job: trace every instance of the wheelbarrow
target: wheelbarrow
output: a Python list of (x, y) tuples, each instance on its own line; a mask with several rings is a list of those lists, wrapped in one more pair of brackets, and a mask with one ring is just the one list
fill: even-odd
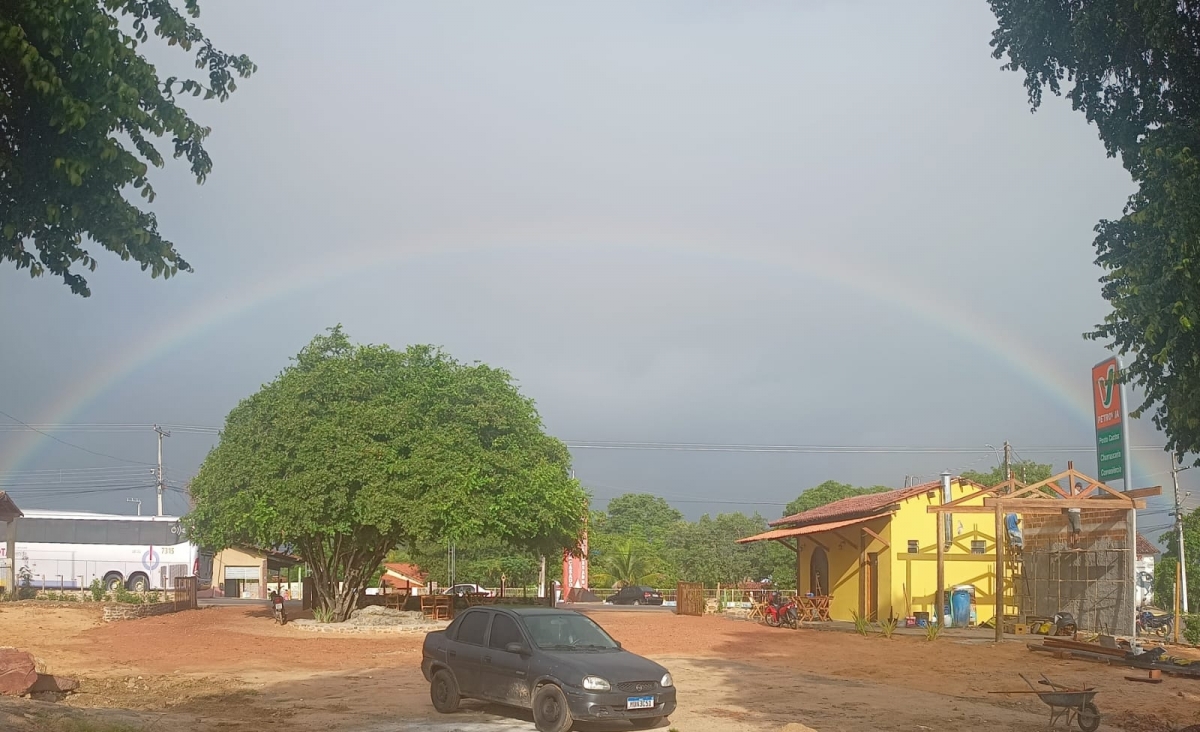
[(1050, 691), (1041, 690), (1022, 674), (1019, 674), (1032, 691), (1026, 692), (1017, 692), (1005, 691), (992, 693), (1035, 693), (1050, 709), (1050, 726), (1054, 728), (1061, 719), (1068, 728), (1074, 722), (1084, 732), (1094, 732), (1100, 725), (1101, 715), (1093, 700), (1098, 691), (1094, 688), (1076, 689), (1057, 684), (1042, 675), (1039, 684), (1050, 687)]

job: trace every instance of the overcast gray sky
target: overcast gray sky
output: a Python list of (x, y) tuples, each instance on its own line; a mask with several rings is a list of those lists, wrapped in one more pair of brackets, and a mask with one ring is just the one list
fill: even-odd
[[(743, 508), (773, 515), (801, 490), (827, 479), (901, 486), (905, 477), (994, 465), (993, 446), (1010, 439), (1021, 456), (1095, 471), (1095, 453), (1038, 450), (1092, 444), (1088, 369), (1108, 353), (1079, 335), (1105, 315), (1090, 244), (1097, 219), (1118, 216), (1132, 184), (1080, 115), (1059, 99), (1030, 115), (1021, 78), (990, 57), (991, 14), (983, 1), (868, 2), (348, 3), (291, 2), (204, 2), (200, 25), (221, 48), (249, 54), (260, 68), (226, 104), (188, 102), (195, 117), (210, 126), (214, 174), (198, 188), (179, 164), (155, 174), (159, 225), (197, 272), (162, 282), (102, 252), (87, 301), (55, 282), (0, 268), (1, 409), (30, 424), (153, 423), (217, 427), (236, 402), (273, 376), (319, 330), (340, 322), (360, 342), (441, 344), (457, 357), (506, 367), (537, 401), (550, 431), (565, 440), (964, 448), (982, 452), (789, 453), (574, 449), (577, 474), (602, 502), (628, 489), (664, 494), (689, 515)], [(152, 490), (112, 490), (149, 483), (156, 441), (148, 428), (123, 432), (46, 429), (91, 453), (27, 431), (0, 430), (0, 479), (24, 505), (132, 511), (126, 496), (152, 501)], [(176, 432), (164, 446), (171, 479), (180, 485), (193, 475), (214, 437), (209, 431)], [(1165, 454), (1142, 450), (1134, 460), (1137, 485), (1170, 483)], [(187, 57), (155, 50), (162, 70), (188, 69)], [(1136, 444), (1162, 444), (1146, 419), (1134, 430)], [(76, 469), (55, 486), (29, 487), (59, 469)]]

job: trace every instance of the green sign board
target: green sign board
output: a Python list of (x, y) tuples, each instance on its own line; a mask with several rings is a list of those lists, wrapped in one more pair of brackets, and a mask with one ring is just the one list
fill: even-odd
[(1121, 389), (1118, 377), (1119, 364), (1115, 357), (1094, 366), (1092, 370), (1092, 386), (1095, 417), (1098, 477), (1103, 482), (1126, 479), (1126, 454), (1125, 423)]

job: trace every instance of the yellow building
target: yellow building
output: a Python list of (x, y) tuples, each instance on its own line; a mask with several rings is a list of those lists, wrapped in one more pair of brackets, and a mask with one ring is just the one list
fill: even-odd
[[(938, 521), (943, 519), (946, 604), (955, 587), (970, 587), (975, 624), (994, 618), (995, 588), (995, 521), (991, 513), (962, 513), (939, 517), (926, 509), (976, 494), (986, 488), (969, 480), (945, 475), (943, 480), (886, 492), (851, 497), (772, 522), (772, 531), (739, 540), (739, 544), (773, 539), (797, 552), (797, 587), (800, 594), (829, 598), (830, 617), (835, 620), (851, 620), (854, 613), (876, 620), (913, 617), (923, 612), (936, 621)], [(960, 505), (983, 506), (984, 495), (976, 495)]]

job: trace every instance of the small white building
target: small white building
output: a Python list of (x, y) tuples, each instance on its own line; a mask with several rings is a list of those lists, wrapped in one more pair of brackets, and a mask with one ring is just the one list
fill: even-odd
[(1156, 556), (1161, 553), (1159, 549), (1139, 533), (1137, 537), (1137, 548), (1135, 600), (1138, 608), (1153, 604), (1153, 581)]

